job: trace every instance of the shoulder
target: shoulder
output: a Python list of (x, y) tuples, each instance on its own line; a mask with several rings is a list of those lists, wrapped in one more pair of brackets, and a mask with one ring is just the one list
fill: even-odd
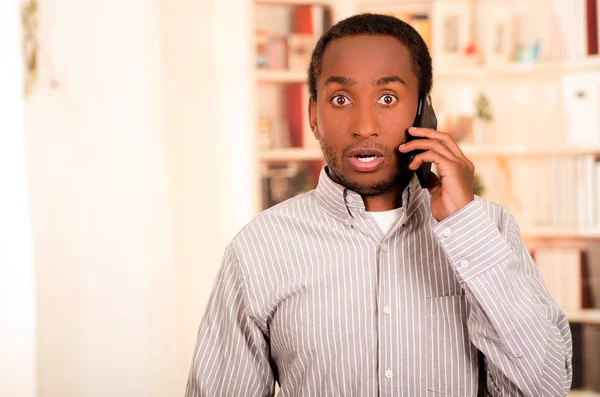
[(276, 205), (261, 212), (240, 230), (233, 240), (233, 244), (237, 245), (241, 242), (250, 240), (256, 242), (260, 241), (264, 244), (268, 243), (275, 236), (280, 236), (287, 233), (290, 229), (299, 227), (297, 226), (304, 222), (311, 222), (322, 217), (322, 211), (316, 202), (315, 189), (286, 200)]

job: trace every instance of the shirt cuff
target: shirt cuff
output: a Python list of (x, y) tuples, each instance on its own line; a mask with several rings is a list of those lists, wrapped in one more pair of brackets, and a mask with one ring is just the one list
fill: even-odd
[(511, 255), (512, 251), (501, 234), (497, 226), (484, 208), (480, 200), (476, 199), (461, 209), (433, 227), (433, 232), (439, 241), (455, 271), (458, 281), (464, 283), (497, 265), (504, 259)]

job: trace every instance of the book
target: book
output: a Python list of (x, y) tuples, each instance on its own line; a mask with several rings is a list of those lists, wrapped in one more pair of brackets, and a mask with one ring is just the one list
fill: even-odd
[(553, 0), (553, 9), (555, 18), (553, 38), (560, 42), (560, 58), (579, 59), (586, 56), (587, 52), (587, 27), (586, 0)]
[(597, 4), (597, 0), (586, 0), (586, 29), (587, 51), (587, 55), (594, 55), (598, 54), (598, 21)]
[(542, 277), (550, 294), (555, 300), (561, 309), (569, 311), (581, 310), (583, 305), (582, 292), (582, 254), (580, 250), (573, 248), (553, 248), (540, 248), (534, 251), (534, 257), (539, 270)]
[(595, 212), (596, 216), (595, 221), (595, 227), (600, 228), (600, 159), (596, 158), (595, 164), (594, 168), (595, 168), (594, 176), (595, 182), (594, 186), (595, 194), (593, 202), (595, 203)]
[(571, 228), (576, 227), (579, 221), (578, 202), (578, 193), (579, 177), (577, 171), (577, 158), (573, 156), (566, 156), (562, 157), (556, 157), (551, 160), (552, 186), (552, 193), (551, 197), (552, 207), (552, 225), (560, 227)]
[(310, 58), (316, 41), (313, 29), (313, 7), (309, 6), (295, 6), (292, 11), (292, 30), (287, 40), (288, 58), (288, 67), (292, 70), (307, 70), (310, 62)]
[(288, 124), (287, 129), (289, 133), (289, 141), (291, 147), (303, 147), (304, 135), (305, 134), (304, 129), (308, 121), (307, 117), (305, 120), (305, 113), (302, 108), (306, 107), (304, 101), (305, 97), (304, 93), (306, 85), (302, 83), (293, 83), (285, 86), (285, 116)]
[(591, 155), (587, 155), (575, 159), (577, 165), (576, 169), (576, 173), (573, 177), (577, 180), (578, 224), (579, 227), (584, 229), (593, 227), (596, 223), (596, 209), (594, 204), (596, 191), (595, 190), (595, 157)]

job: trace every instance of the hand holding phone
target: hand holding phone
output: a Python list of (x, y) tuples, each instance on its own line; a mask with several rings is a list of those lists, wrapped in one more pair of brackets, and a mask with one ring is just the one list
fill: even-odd
[[(435, 130), (437, 129), (437, 119), (431, 103), (431, 98), (429, 96), (419, 98), (417, 113), (413, 125), (414, 127), (427, 128)], [(429, 185), (430, 179), (431, 163), (425, 162), (414, 172), (416, 172), (418, 179), (422, 188), (426, 189)], [(415, 150), (406, 154), (407, 158), (406, 163), (407, 166), (413, 161), (416, 155), (423, 152), (422, 150)], [(422, 139), (413, 136), (407, 133), (407, 142), (416, 139)]]

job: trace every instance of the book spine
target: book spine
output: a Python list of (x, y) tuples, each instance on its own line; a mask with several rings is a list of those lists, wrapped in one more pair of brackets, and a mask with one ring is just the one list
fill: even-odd
[(597, 16), (597, 0), (586, 0), (586, 23), (587, 31), (586, 29), (587, 36), (587, 55), (594, 55), (598, 54), (598, 39)]

